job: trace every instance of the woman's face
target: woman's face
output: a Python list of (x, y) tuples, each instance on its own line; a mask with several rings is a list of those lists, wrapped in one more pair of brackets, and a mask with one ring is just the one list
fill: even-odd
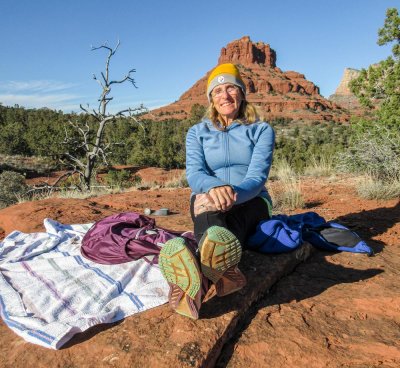
[(235, 85), (229, 84), (222, 84), (214, 88), (211, 93), (213, 103), (217, 111), (227, 123), (231, 122), (237, 117), (241, 104), (243, 100), (243, 96), (240, 88)]

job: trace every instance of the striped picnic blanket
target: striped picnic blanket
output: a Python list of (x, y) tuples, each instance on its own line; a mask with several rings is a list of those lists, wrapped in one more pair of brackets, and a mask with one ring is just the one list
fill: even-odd
[(86, 330), (90, 327), (102, 323), (111, 323), (122, 319), (127, 316), (164, 304), (168, 299), (168, 284), (163, 278), (157, 265), (145, 258), (117, 265), (101, 265), (82, 257), (80, 252), (81, 240), (92, 224), (64, 225), (50, 219), (44, 219), (46, 232), (29, 234), (15, 231), (8, 235), (0, 244), (0, 314), (5, 323), (16, 333), (28, 341), (49, 348), (58, 349), (75, 334)]

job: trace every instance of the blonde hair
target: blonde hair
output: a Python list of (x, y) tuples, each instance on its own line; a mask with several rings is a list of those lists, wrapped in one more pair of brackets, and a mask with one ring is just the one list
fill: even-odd
[[(263, 119), (262, 115), (257, 107), (251, 103), (243, 99), (240, 106), (237, 117), (235, 120), (236, 121), (241, 124), (247, 125), (252, 124)], [(209, 118), (213, 124), (215, 128), (219, 130), (223, 130), (223, 123), (222, 125), (223, 120), (216, 109), (212, 100), (211, 102), (207, 110), (206, 109), (205, 117)]]

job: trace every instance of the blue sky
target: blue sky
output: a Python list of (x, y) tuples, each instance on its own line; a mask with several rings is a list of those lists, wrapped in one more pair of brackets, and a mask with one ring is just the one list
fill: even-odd
[(390, 53), (391, 47), (381, 47), (376, 44), (378, 29), (383, 25), (386, 9), (399, 6), (399, 0), (248, 0), (244, 1), (230, 0), (175, 1), (161, 0), (67, 0), (0, 0), (0, 56), (0, 103), (9, 106), (16, 104), (30, 108), (46, 107), (66, 111), (79, 111), (79, 103), (95, 106), (100, 89), (91, 76), (103, 70), (106, 53), (101, 51), (90, 51), (90, 46), (107, 42), (111, 47), (120, 39), (121, 45), (111, 64), (111, 77), (118, 80), (131, 68), (135, 68), (136, 89), (128, 85), (115, 87), (112, 93), (114, 100), (110, 106), (113, 111), (142, 103), (150, 109), (173, 102), (216, 64), (222, 47), (234, 40), (247, 35), (254, 41), (268, 43), (277, 53), (277, 66), (285, 71), (294, 70), (303, 74), (320, 87), (321, 94), (327, 97), (334, 92), (346, 67), (362, 68), (386, 58)]

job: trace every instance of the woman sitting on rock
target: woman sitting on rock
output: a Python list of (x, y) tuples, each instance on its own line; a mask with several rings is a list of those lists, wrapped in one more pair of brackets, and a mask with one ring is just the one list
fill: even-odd
[(246, 279), (237, 266), (248, 237), (254, 233), (259, 222), (270, 217), (271, 199), (265, 187), (271, 165), (274, 145), (274, 131), (268, 123), (261, 121), (254, 106), (246, 100), (246, 87), (235, 64), (222, 64), (215, 68), (209, 76), (207, 86), (207, 96), (210, 103), (206, 118), (188, 130), (186, 145), (186, 175), (192, 191), (191, 202), (191, 212), (198, 249), (191, 249), (182, 238), (176, 238), (167, 242), (161, 250), (159, 260), (161, 271), (171, 287), (169, 298), (170, 305), (179, 313), (197, 320), (202, 299), (208, 287), (208, 280), (215, 284), (217, 295), (224, 296), (240, 289), (246, 284)]

